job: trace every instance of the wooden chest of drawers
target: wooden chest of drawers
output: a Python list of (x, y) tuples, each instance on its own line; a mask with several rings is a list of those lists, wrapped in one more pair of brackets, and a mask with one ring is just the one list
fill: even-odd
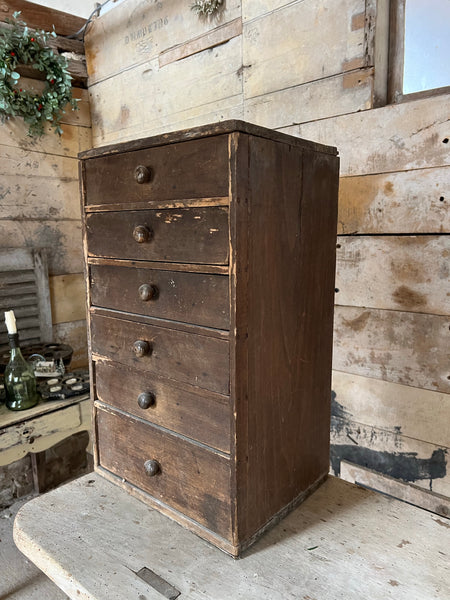
[(94, 406), (97, 471), (235, 557), (265, 529), (295, 506), (323, 481), (328, 471), (332, 334), (338, 179), (337, 150), (237, 121), (228, 122), (88, 151), (80, 155), (89, 320), (89, 338)]

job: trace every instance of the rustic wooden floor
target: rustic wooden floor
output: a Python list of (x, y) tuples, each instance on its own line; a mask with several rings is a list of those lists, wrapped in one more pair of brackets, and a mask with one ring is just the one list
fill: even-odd
[(450, 600), (449, 571), (450, 521), (445, 518), (332, 477), (297, 509), (270, 531), (238, 561), (231, 558), (99, 476), (90, 474), (30, 502), (22, 508), (15, 521), (15, 539), (19, 547), (73, 599), (94, 600), (162, 600), (162, 596), (135, 574), (145, 566), (181, 592), (178, 600), (360, 600), (364, 598), (372, 600)]
[(15, 515), (25, 501), (19, 501), (7, 509), (0, 511), (0, 600), (64, 600), (68, 597), (54, 584), (18, 550), (13, 541), (13, 526)]

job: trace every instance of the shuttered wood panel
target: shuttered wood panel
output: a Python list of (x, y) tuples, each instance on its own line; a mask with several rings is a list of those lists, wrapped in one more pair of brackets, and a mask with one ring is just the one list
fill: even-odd
[(20, 339), (22, 345), (32, 344), (40, 341), (49, 342), (52, 338), (52, 324), (48, 280), (47, 260), (44, 250), (11, 249), (0, 249), (0, 334), (1, 338), (0, 352), (6, 352), (8, 348), (3, 312), (7, 310), (14, 310)]

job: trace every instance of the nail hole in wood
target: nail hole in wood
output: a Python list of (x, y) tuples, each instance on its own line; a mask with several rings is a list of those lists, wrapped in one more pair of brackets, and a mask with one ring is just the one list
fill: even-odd
[(341, 244), (337, 244), (336, 247), (338, 249), (340, 249), (341, 248)]
[(440, 202), (443, 202), (445, 200), (444, 196), (441, 196), (439, 199)]
[(340, 291), (339, 288), (335, 288), (335, 293), (338, 293)]
[(449, 142), (449, 137), (448, 139), (447, 137), (443, 139), (443, 143), (446, 144)]

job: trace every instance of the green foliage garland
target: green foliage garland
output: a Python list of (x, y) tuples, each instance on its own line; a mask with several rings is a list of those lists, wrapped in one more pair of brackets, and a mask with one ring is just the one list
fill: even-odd
[[(68, 63), (65, 57), (55, 53), (46, 44), (49, 37), (56, 37), (56, 33), (37, 30), (30, 30), (24, 22), (19, 20), (20, 12), (14, 12), (12, 20), (5, 21), (12, 27), (0, 31), (0, 117), (3, 121), (12, 116), (21, 116), (29, 127), (28, 135), (33, 136), (41, 136), (44, 132), (44, 124), (50, 122), (58, 135), (62, 133), (60, 123), (64, 108), (69, 102), (73, 110), (77, 109), (77, 100), (72, 97), (71, 77), (68, 71)], [(20, 75), (16, 69), (20, 64), (29, 65), (45, 74), (45, 85), (42, 95), (19, 87)]]
[(191, 9), (198, 13), (199, 15), (206, 16), (210, 16), (220, 9), (221, 5), (223, 4), (223, 0), (197, 0), (191, 5)]

